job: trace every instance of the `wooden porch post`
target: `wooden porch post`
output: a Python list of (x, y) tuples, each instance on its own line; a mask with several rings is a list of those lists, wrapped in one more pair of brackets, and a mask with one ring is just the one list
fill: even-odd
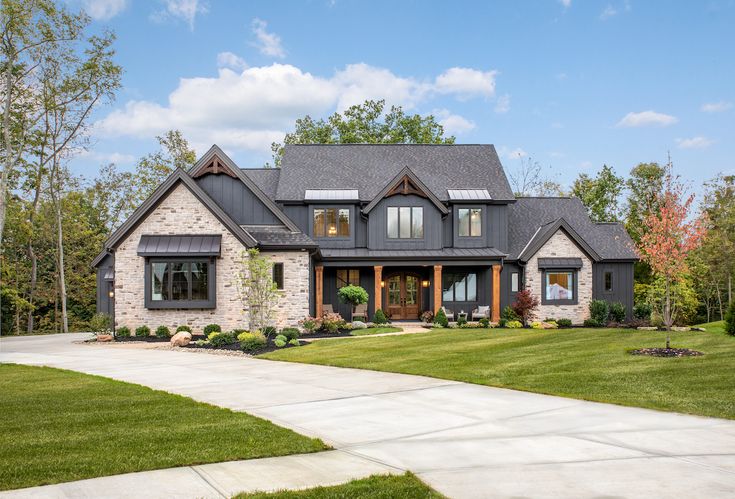
[(315, 299), (316, 317), (321, 318), (323, 314), (323, 266), (317, 265), (315, 268), (315, 287), (316, 301)]
[(442, 265), (434, 265), (434, 315), (438, 312), (442, 305)]
[(501, 265), (492, 265), (492, 295), (491, 314), (491, 318), (492, 322), (498, 322), (500, 318), (500, 277)]
[(382, 266), (374, 266), (374, 295), (375, 311), (382, 308), (382, 289), (381, 285), (382, 277)]

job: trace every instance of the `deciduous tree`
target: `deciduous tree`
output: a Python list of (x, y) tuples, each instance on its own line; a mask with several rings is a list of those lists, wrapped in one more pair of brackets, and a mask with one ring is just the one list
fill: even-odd
[(613, 169), (606, 165), (604, 165), (594, 178), (585, 173), (580, 174), (574, 182), (572, 188), (572, 194), (580, 199), (587, 209), (591, 219), (595, 222), (611, 222), (618, 221), (620, 215), (619, 200), (624, 184), (624, 179), (616, 175)]

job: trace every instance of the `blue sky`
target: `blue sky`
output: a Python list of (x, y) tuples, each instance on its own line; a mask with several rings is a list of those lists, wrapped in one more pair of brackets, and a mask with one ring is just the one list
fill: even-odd
[(117, 33), (117, 60), (124, 68), (123, 88), (114, 104), (96, 111), (93, 144), (87, 154), (73, 161), (73, 169), (91, 177), (102, 163), (114, 161), (122, 168), (132, 168), (137, 157), (156, 149), (155, 135), (178, 127), (201, 154), (215, 141), (242, 167), (259, 166), (270, 159), (270, 144), (292, 128), (295, 119), (306, 114), (321, 118), (367, 98), (383, 98), (412, 112), (436, 115), (460, 143), (494, 143), (507, 170), (517, 168), (519, 154), (537, 160), (561, 183), (568, 184), (581, 172), (595, 173), (603, 163), (612, 165), (620, 174), (642, 161), (665, 161), (669, 150), (678, 172), (697, 184), (722, 172), (735, 172), (735, 1), (600, 1), (560, 0), (462, 2), (309, 0), (304, 2), (188, 0), (68, 0), (72, 7), (83, 6), (94, 17), (94, 29), (111, 28)]

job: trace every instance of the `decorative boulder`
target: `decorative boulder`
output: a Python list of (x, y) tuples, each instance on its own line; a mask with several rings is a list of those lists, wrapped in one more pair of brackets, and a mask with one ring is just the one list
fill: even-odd
[(641, 326), (637, 327), (637, 330), (648, 331), (657, 331), (658, 329), (658, 327), (652, 326)]
[(184, 331), (180, 331), (173, 336), (170, 341), (171, 346), (176, 347), (181, 347), (185, 346), (189, 344), (192, 338), (192, 334), (188, 332)]
[(690, 327), (682, 326), (672, 326), (672, 330), (674, 331), (683, 332), (690, 331), (691, 329)]
[(353, 321), (352, 324), (352, 329), (365, 329), (367, 328), (367, 324), (361, 321)]
[(96, 335), (96, 341), (99, 342), (109, 342), (113, 341), (113, 335), (111, 334), (100, 334)]

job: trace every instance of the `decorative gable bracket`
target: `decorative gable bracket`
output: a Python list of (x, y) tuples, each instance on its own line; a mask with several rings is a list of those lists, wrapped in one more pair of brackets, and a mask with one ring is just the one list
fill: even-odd
[(396, 195), (416, 195), (424, 198), (428, 198), (427, 194), (415, 184), (409, 176), (405, 175), (385, 196), (387, 198)]
[(213, 154), (211, 158), (193, 171), (190, 174), (192, 178), (197, 178), (209, 174), (224, 174), (234, 178), (238, 178), (238, 176), (217, 154)]

